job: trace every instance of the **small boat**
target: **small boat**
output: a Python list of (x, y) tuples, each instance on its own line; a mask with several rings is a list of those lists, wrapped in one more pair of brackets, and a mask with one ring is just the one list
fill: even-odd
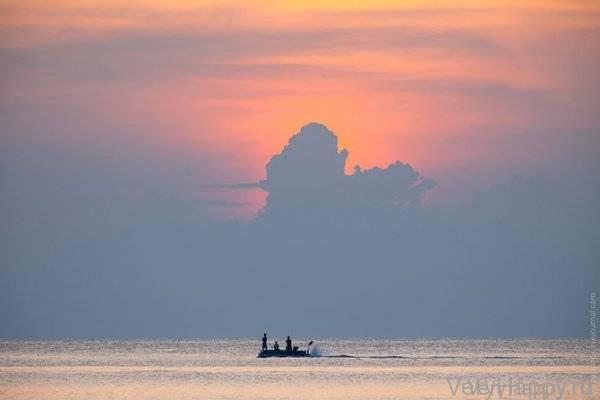
[(277, 357), (310, 357), (310, 354), (308, 350), (299, 350), (296, 348), (290, 351), (288, 350), (272, 350), (274, 349), (267, 350), (263, 350), (258, 354), (258, 358)]
[(294, 346), (292, 350), (291, 350), (269, 349), (262, 350), (258, 355), (257, 358), (280, 357), (310, 357), (310, 348), (314, 341), (310, 341), (307, 346), (307, 350), (299, 350), (299, 346)]

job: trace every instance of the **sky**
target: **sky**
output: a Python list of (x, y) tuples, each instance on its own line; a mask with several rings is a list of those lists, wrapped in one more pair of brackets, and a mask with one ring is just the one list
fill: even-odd
[[(595, 73), (600, 66), (600, 8), (595, 1), (472, 2), (378, 1), (226, 2), (170, 1), (166, 2), (74, 1), (8, 1), (0, 9), (2, 78), (0, 110), (8, 146), (106, 146), (141, 152), (150, 159), (162, 159), (196, 173), (197, 188), (204, 184), (252, 181), (262, 178), (265, 163), (298, 128), (312, 121), (323, 123), (339, 135), (341, 146), (350, 150), (348, 173), (356, 163), (364, 167), (384, 166), (400, 158), (439, 182), (429, 198), (432, 204), (462, 203), (476, 191), (519, 172), (532, 175), (575, 174), (597, 160), (599, 117), (596, 108), (600, 87)], [(224, 193), (203, 190), (188, 194), (209, 203), (221, 196), (234, 197), (241, 207), (207, 207), (206, 214), (228, 218), (251, 218), (264, 202), (264, 192)]]
[[(251, 335), (266, 328), (254, 320), (256, 309), (272, 306), (267, 295), (285, 296), (277, 286), (256, 297), (248, 288), (227, 279), (238, 275), (257, 285), (252, 270), (279, 278), (282, 271), (299, 277), (308, 262), (316, 297), (308, 302), (301, 291), (290, 293), (290, 301), (304, 316), (312, 316), (328, 335), (407, 336), (584, 335), (583, 306), (597, 279), (600, 202), (600, 82), (600, 5), (595, 1), (156, 1), (1, 1), (0, 5), (0, 199), (2, 266), (1, 337)], [(400, 294), (390, 285), (382, 292), (366, 266), (372, 266), (387, 285), (399, 281)], [(507, 304), (500, 286), (487, 293), (472, 288), (500, 284), (510, 287), (512, 298)], [(385, 322), (379, 313), (401, 302), (403, 313)], [(524, 304), (516, 315), (532, 321), (520, 328), (509, 323), (514, 307)], [(211, 329), (184, 319), (192, 315), (211, 321)], [(436, 314), (445, 329), (439, 332), (426, 316)], [(222, 310), (202, 306), (219, 297)], [(453, 324), (455, 311), (464, 314), (463, 324)], [(234, 287), (237, 292), (223, 299), (220, 293)], [(349, 309), (332, 319), (334, 307)], [(171, 301), (160, 302), (158, 293), (169, 294)], [(244, 321), (243, 329), (224, 315)], [(319, 269), (322, 262), (332, 267), (325, 274)], [(516, 283), (522, 271), (529, 283)], [(473, 323), (484, 313), (486, 325)], [(152, 306), (160, 317), (151, 322)], [(462, 287), (464, 297), (449, 290)], [(432, 273), (438, 281), (424, 283)]]

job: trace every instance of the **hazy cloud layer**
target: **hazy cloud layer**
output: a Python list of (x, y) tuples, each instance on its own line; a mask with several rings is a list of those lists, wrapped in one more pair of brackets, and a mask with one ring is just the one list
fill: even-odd
[[(284, 2), (258, 1), (247, 7), (234, 3), (127, 5), (109, 0), (89, 6), (68, 2), (17, 2), (0, 6), (0, 330), (0, 337), (129, 336), (251, 336), (261, 332), (313, 336), (586, 336), (588, 292), (598, 286), (600, 193), (600, 115), (597, 111), (600, 94), (600, 10), (594, 2), (548, 1), (526, 6), (518, 2), (497, 6), (468, 1), (461, 5), (385, 6), (339, 9), (326, 2), (306, 0), (300, 8)], [(290, 140), (291, 134), (310, 121), (321, 121), (329, 126), (308, 125)]]
[[(414, 49), (423, 49), (458, 52), (495, 53), (501, 51), (494, 42), (478, 33), (455, 29), (441, 32), (432, 28), (392, 26), (388, 27), (350, 28), (325, 28), (300, 31), (280, 31), (258, 30), (226, 32), (199, 32), (189, 33), (167, 32), (125, 32), (107, 37), (31, 48), (5, 48), (0, 50), (0, 59), (7, 73), (18, 78), (35, 78), (30, 84), (43, 84), (51, 81), (80, 83), (143, 82), (188, 77), (235, 77), (242, 73), (248, 76), (259, 76), (285, 68), (291, 73), (301, 74), (304, 67), (309, 74), (311, 65), (299, 65), (268, 62), (271, 57), (301, 55), (309, 53), (313, 55), (367, 51), (398, 52)], [(264, 61), (258, 63), (251, 59)], [(312, 65), (313, 70), (319, 67)]]
[[(141, 159), (89, 158), (98, 152), (57, 153), (51, 162), (48, 151), (4, 159), (3, 181), (15, 190), (2, 194), (2, 278), (0, 282), (0, 337), (128, 337), (253, 336), (263, 331), (300, 336), (464, 337), (469, 336), (583, 336), (587, 334), (587, 299), (597, 283), (600, 190), (596, 179), (583, 184), (517, 177), (482, 193), (460, 208), (434, 208), (421, 206), (418, 199), (433, 184), (405, 163), (394, 163), (386, 168), (359, 169), (349, 176), (343, 172), (348, 152), (338, 149), (336, 136), (320, 124), (308, 124), (267, 164), (266, 177), (260, 183), (270, 194), (262, 215), (248, 223), (222, 223), (200, 218), (196, 199), (171, 196), (177, 189), (203, 177), (182, 173), (157, 175), (147, 176), (149, 165), (135, 166)], [(229, 208), (241, 205), (224, 199), (205, 199), (204, 206)], [(87, 171), (72, 169), (74, 155), (89, 160)]]

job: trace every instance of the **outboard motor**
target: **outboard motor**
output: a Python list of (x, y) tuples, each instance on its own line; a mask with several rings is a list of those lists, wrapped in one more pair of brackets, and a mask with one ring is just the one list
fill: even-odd
[(312, 340), (308, 343), (306, 353), (309, 354), (310, 354), (310, 348), (313, 343), (314, 343)]

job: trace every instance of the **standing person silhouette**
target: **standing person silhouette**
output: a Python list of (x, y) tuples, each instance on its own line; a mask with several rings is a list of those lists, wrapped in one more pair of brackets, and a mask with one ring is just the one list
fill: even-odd
[(262, 339), (262, 351), (267, 350), (267, 335), (265, 332)]

